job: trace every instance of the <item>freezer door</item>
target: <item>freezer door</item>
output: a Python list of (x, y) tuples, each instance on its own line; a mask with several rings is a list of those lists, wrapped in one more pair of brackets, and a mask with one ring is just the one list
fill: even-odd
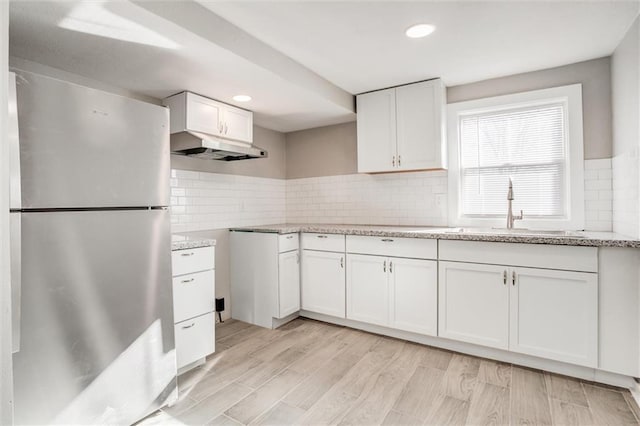
[(168, 210), (136, 210), (132, 211), (22, 213), (22, 283), (21, 348), (14, 356), (15, 424), (130, 424), (175, 396), (176, 361), (173, 320), (169, 217)]
[(168, 110), (162, 107), (26, 72), (17, 72), (17, 95), (20, 144), (22, 208), (126, 207), (133, 206), (166, 206), (169, 202), (169, 180), (170, 166)]

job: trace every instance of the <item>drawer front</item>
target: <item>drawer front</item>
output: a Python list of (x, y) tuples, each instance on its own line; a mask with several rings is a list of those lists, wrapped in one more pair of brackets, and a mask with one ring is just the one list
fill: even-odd
[(215, 277), (214, 270), (206, 271), (174, 277), (173, 282), (174, 318), (174, 322), (180, 322), (204, 314), (214, 311)]
[(284, 234), (278, 236), (278, 241), (279, 253), (288, 252), (288, 251), (297, 250), (299, 247), (299, 233), (292, 233), (290, 234)]
[(433, 239), (400, 238), (386, 237), (349, 236), (346, 239), (346, 248), (348, 253), (367, 254), (385, 256), (424, 259), (437, 259), (437, 240)]
[(303, 249), (338, 252), (345, 252), (345, 235), (337, 234), (302, 233), (302, 243)]
[(182, 275), (212, 269), (215, 267), (215, 247), (211, 246), (192, 249), (176, 250), (172, 252), (172, 266), (173, 276)]
[(177, 368), (179, 369), (202, 358), (203, 358), (215, 351), (215, 337), (214, 314), (210, 313), (198, 317), (175, 324), (175, 337), (177, 360)]
[(439, 260), (528, 267), (589, 272), (597, 272), (598, 266), (598, 248), (590, 247), (536, 244), (466, 241), (440, 240), (439, 245)]

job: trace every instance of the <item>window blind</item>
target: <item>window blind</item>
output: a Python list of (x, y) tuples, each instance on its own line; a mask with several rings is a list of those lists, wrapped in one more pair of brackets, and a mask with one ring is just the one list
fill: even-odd
[(461, 116), (459, 120), (460, 132), (460, 185), (462, 214), (472, 216), (505, 216), (507, 209), (508, 178), (513, 180), (514, 196), (513, 207), (514, 213), (523, 210), (526, 216), (551, 217), (566, 217), (568, 200), (566, 177), (567, 166), (565, 136), (565, 105), (561, 103), (546, 104)]

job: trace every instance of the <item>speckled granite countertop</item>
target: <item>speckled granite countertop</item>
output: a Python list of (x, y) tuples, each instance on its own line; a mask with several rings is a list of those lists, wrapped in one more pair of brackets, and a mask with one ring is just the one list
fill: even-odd
[(496, 242), (584, 246), (605, 247), (621, 247), (640, 248), (640, 240), (609, 232), (594, 232), (584, 231), (568, 232), (564, 235), (535, 233), (537, 231), (519, 230), (513, 232), (498, 229), (466, 228), (392, 226), (370, 225), (314, 224), (276, 224), (263, 226), (231, 228), (232, 231), (261, 232), (283, 234), (301, 232), (336, 234), (406, 238), (415, 238)]
[(216, 240), (209, 237), (207, 231), (203, 231), (201, 232), (193, 232), (176, 234), (172, 234), (172, 251), (186, 249), (214, 246), (216, 245)]

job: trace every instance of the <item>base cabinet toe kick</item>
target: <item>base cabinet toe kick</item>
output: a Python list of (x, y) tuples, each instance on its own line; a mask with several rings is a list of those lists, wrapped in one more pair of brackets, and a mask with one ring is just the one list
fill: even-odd
[[(636, 385), (633, 378), (640, 376), (640, 250), (632, 248), (578, 246), (403, 238), (307, 233), (282, 235), (253, 232), (232, 232), (232, 314), (234, 318), (273, 329), (298, 315), (461, 352), (624, 387)], [(282, 261), (281, 247), (285, 246), (293, 250), (300, 263)], [(297, 241), (295, 245), (282, 243), (282, 237)], [(248, 285), (244, 282), (251, 273), (254, 282)], [(254, 257), (260, 261), (246, 263)], [(255, 305), (266, 305), (266, 310)]]

